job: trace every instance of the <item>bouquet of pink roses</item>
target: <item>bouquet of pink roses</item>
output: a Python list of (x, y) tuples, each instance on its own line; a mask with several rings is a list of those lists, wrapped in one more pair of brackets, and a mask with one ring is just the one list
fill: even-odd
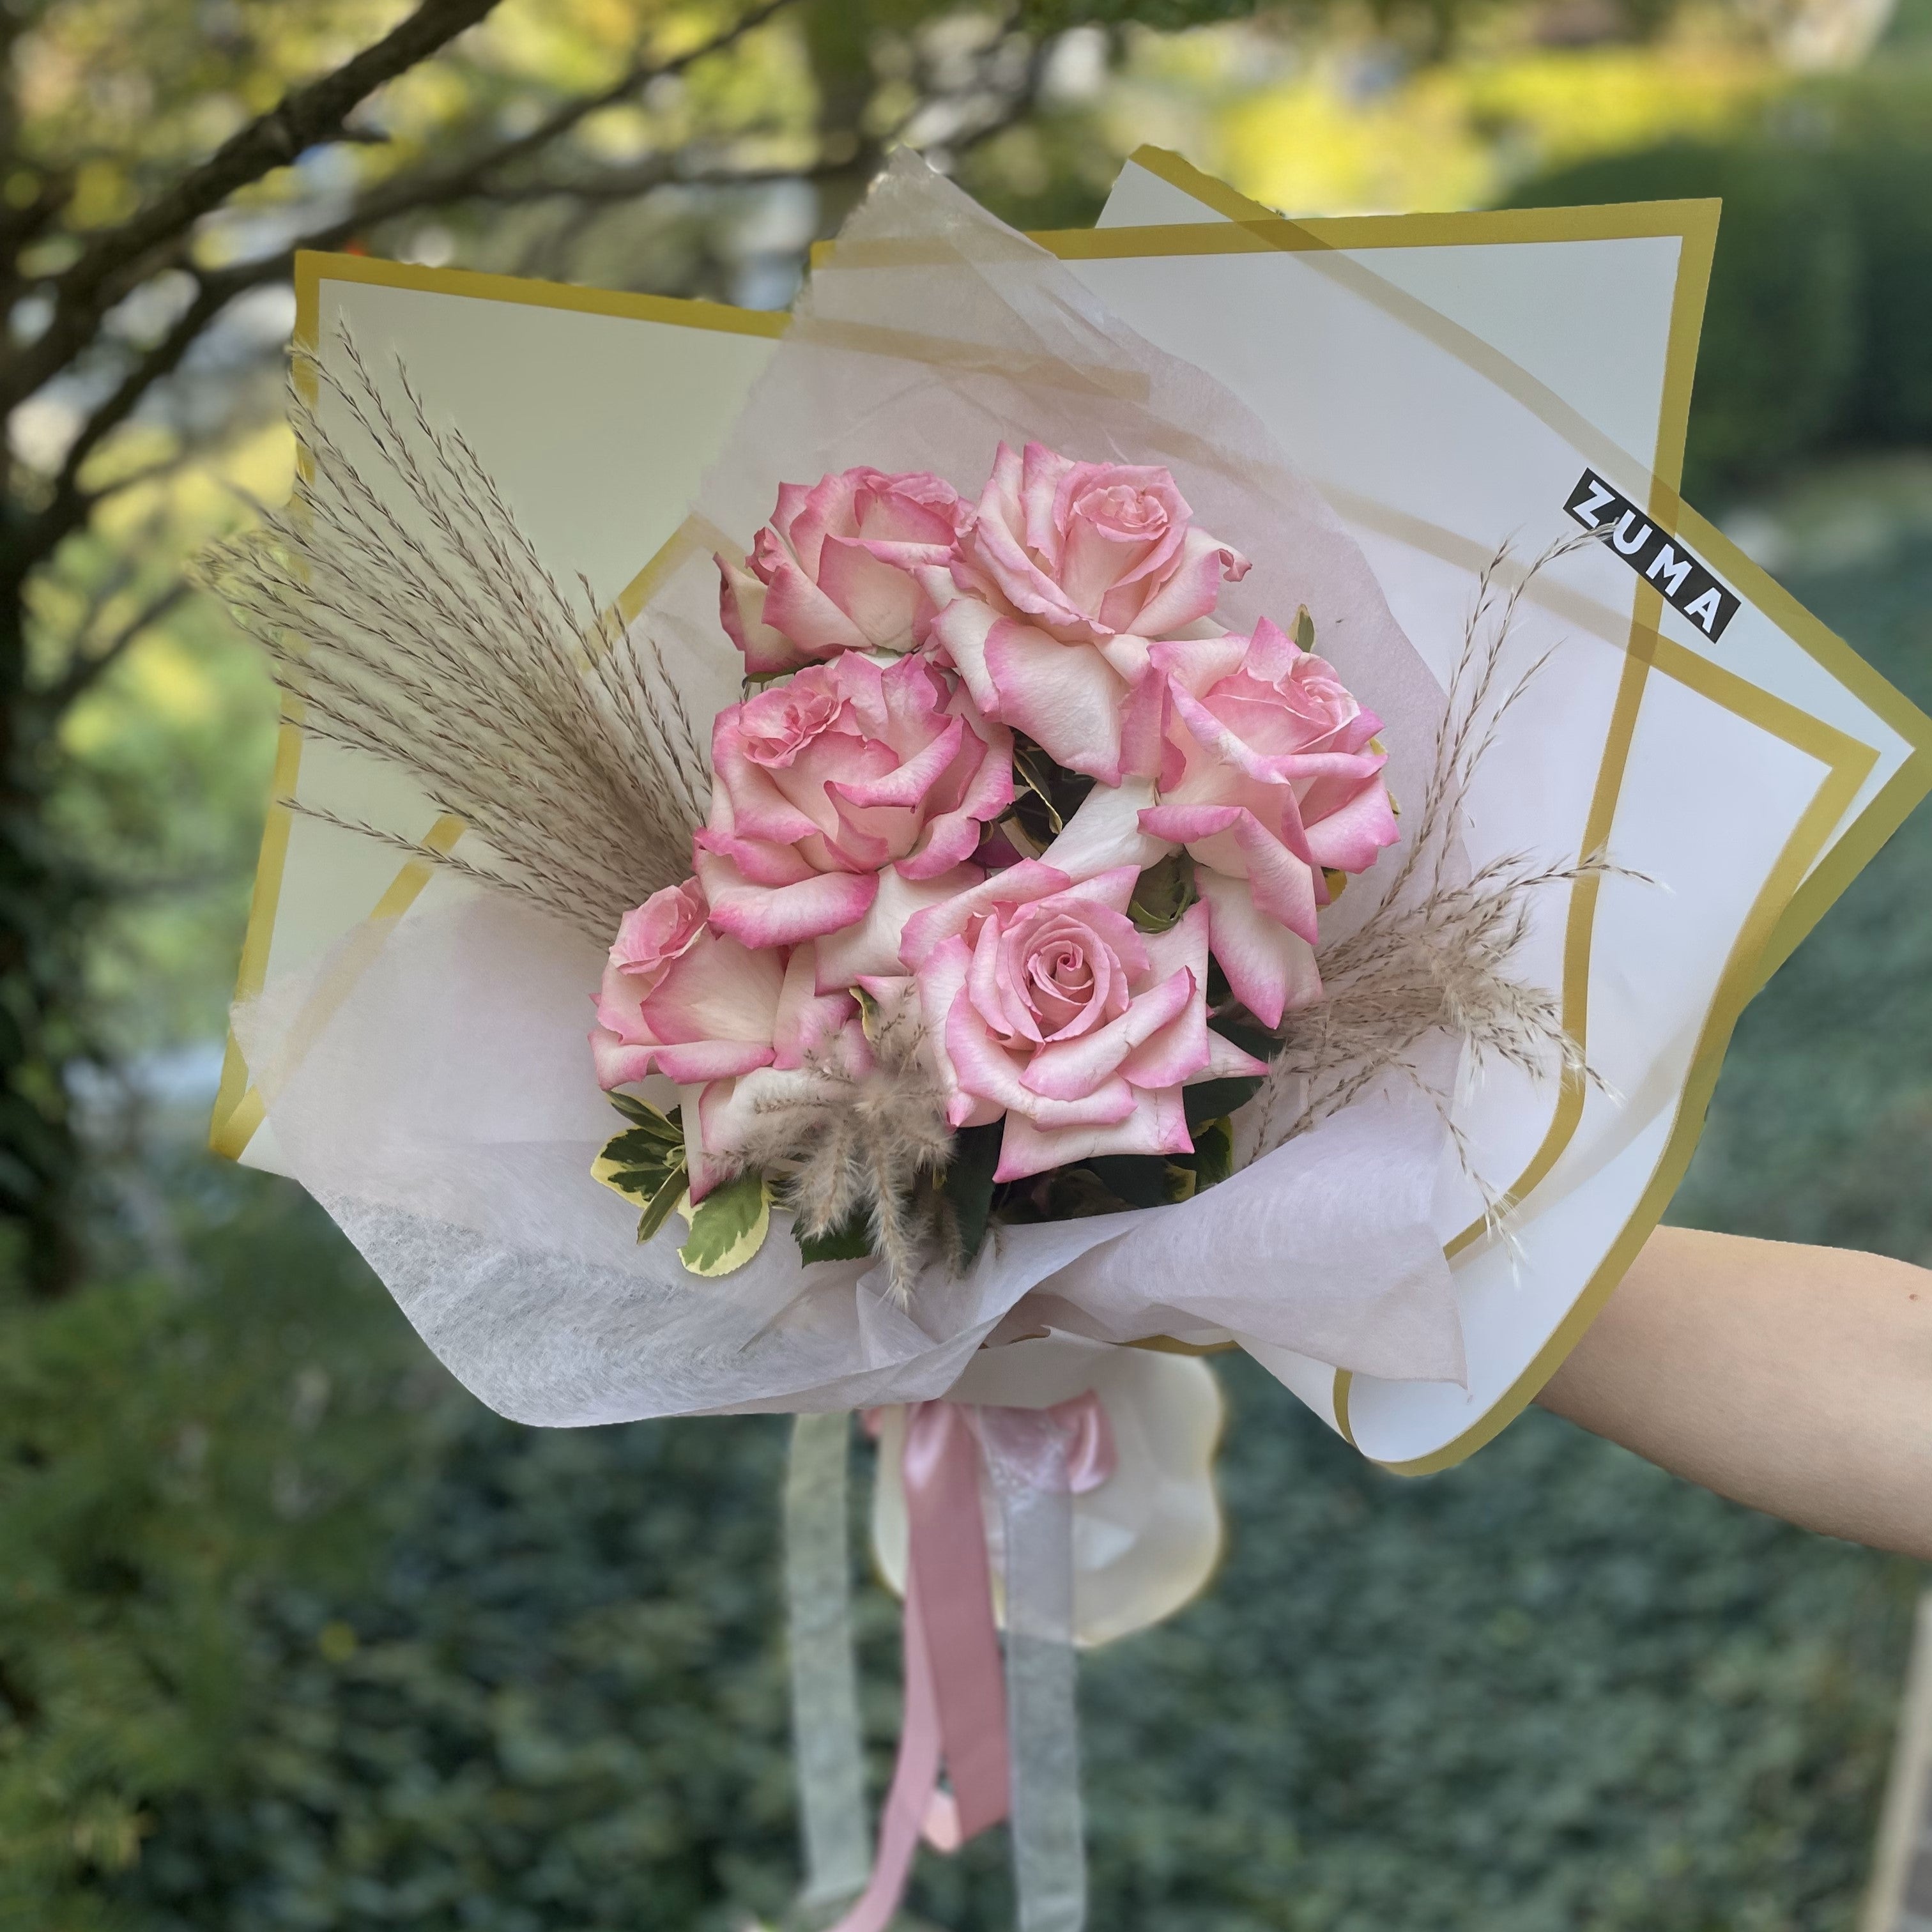
[(694, 878), (662, 889), (623, 918), (604, 974), (592, 1042), (602, 1084), (620, 1090), (656, 1072), (678, 1088), (669, 1112), (620, 1094), (628, 1125), (598, 1156), (598, 1177), (640, 1204), (640, 1240), (680, 1209), (691, 1224), (681, 1258), (698, 1274), (724, 1274), (752, 1258), (782, 1201), (806, 1260), (879, 1254), (903, 1295), (932, 1242), (970, 1265), (991, 1222), (1063, 1219), (1184, 1199), (1232, 1172), (1232, 1114), (1258, 1090), (1286, 1016), (1322, 998), (1316, 950), (1320, 909), (1398, 836), (1376, 718), (1318, 654), (1308, 611), (1235, 634), (1212, 622), (1222, 584), (1247, 573), (1247, 560), (1198, 526), (1166, 468), (1078, 461), (1032, 442), (1021, 454), (1003, 442), (976, 502), (938, 476), (857, 468), (782, 490), (746, 568), (721, 556), (721, 616), (754, 691), (713, 722), (710, 808), (692, 841)]
[[(308, 355), (292, 412), (305, 457), (292, 504), (216, 561), (215, 575), (272, 658), (305, 764), (280, 823), (406, 856), (406, 889), (237, 1003), (233, 1028), (261, 1119), (249, 1154), (301, 1179), (359, 1246), (441, 1359), (502, 1412), (550, 1426), (758, 1409), (798, 1415), (787, 1510), (801, 1793), (816, 1898), (860, 1898), (848, 1932), (888, 1922), (920, 1837), (946, 1847), (1010, 1813), (1024, 1922), (1072, 1932), (1082, 1910), (1071, 1650), (1154, 1622), (1200, 1587), (1219, 1545), (1209, 1468), (1220, 1412), (1211, 1376), (1184, 1351), (1241, 1345), (1298, 1389), (1351, 1376), (1458, 1390), (1468, 1363), (1442, 1224), (1505, 1205), (1478, 1176), (1454, 1114), (1459, 1069), (1588, 1078), (1557, 992), (1525, 964), (1538, 896), (1610, 874), (1604, 855), (1466, 849), (1471, 787), (1551, 644), (1516, 636), (1527, 568), (1495, 558), (1427, 662), (1402, 632), (1359, 546), (1243, 402), (1120, 325), (1040, 251), (904, 159), (876, 189), (751, 386), (696, 498), (620, 611), (567, 593), (460, 428), (437, 419), (401, 364), (373, 370), (345, 326)], [(866, 1831), (844, 1593), (848, 1414), (880, 1430), (874, 1541), (906, 1607), (904, 1730), (874, 1862)]]

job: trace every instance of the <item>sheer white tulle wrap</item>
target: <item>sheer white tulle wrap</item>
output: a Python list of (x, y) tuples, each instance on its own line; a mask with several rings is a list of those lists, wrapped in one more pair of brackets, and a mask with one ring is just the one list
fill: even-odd
[[(598, 1148), (620, 1124), (595, 1084), (585, 1036), (602, 960), (595, 946), (503, 896), (440, 878), (399, 922), (362, 928), (316, 972), (274, 981), (235, 1018), (281, 1159), (350, 1234), (436, 1353), (485, 1402), (526, 1423), (568, 1426), (702, 1412), (835, 1410), (932, 1398), (946, 1391), (987, 1336), (1049, 1325), (1108, 1341), (1238, 1334), (1382, 1378), (1460, 1379), (1463, 1358), (1453, 1292), (1430, 1212), (1446, 1132), (1436, 1098), (1402, 1084), (1368, 1096), (1192, 1202), (1138, 1214), (998, 1230), (963, 1278), (933, 1265), (902, 1307), (862, 1262), (801, 1265), (781, 1214), (758, 1258), (722, 1280), (694, 1279), (678, 1263), (679, 1222), (639, 1247), (634, 1211), (589, 1178)], [(1202, 524), (1254, 560), (1216, 614), (1229, 628), (1310, 607), (1323, 652), (1384, 721), (1396, 798), (1418, 796), (1442, 717), (1443, 693), (1395, 622), (1360, 550), (1245, 407), (1198, 370), (1152, 348), (1103, 309), (1054, 260), (909, 157), (894, 164), (817, 272), (638, 620), (666, 646), (700, 722), (738, 694), (738, 662), (718, 623), (713, 544), (744, 546), (772, 509), (778, 484), (856, 465), (935, 472), (976, 493), (1000, 441), (1039, 440), (1079, 458), (1166, 465)], [(1372, 872), (1324, 917), (1336, 928), (1375, 899)]]

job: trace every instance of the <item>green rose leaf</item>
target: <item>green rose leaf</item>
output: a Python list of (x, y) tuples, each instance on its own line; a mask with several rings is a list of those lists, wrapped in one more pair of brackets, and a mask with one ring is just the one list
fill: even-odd
[(712, 1190), (700, 1203), (691, 1204), (687, 1194), (677, 1204), (690, 1225), (690, 1234), (678, 1252), (686, 1270), (704, 1278), (719, 1278), (741, 1268), (758, 1253), (770, 1232), (771, 1193), (763, 1175), (748, 1172)]
[(1140, 873), (1129, 904), (1129, 913), (1138, 931), (1157, 934), (1172, 928), (1196, 896), (1194, 862), (1185, 850), (1178, 849)]
[(794, 1220), (793, 1232), (804, 1262), (868, 1258), (873, 1252), (872, 1237), (868, 1217), (861, 1211), (851, 1216), (841, 1226), (814, 1235), (805, 1233), (802, 1224)]
[(1092, 1156), (1081, 1163), (1110, 1193), (1130, 1208), (1143, 1209), (1163, 1204), (1168, 1198), (1166, 1160), (1156, 1155), (1114, 1155)]
[[(1185, 1118), (1191, 1136), (1195, 1136), (1210, 1123), (1234, 1112), (1251, 1099), (1262, 1084), (1257, 1076), (1234, 1076), (1202, 1082), (1183, 1088), (1182, 1094)], [(1228, 1032), (1230, 1029), (1217, 1024), (1216, 1031)], [(1245, 1047), (1246, 1041), (1238, 1042)]]
[(1196, 1148), (1189, 1164), (1192, 1169), (1196, 1192), (1226, 1180), (1232, 1172), (1233, 1144), (1231, 1120), (1222, 1117), (1192, 1132)]
[(685, 1194), (688, 1178), (682, 1162), (664, 1175), (654, 1194), (644, 1201), (635, 1239), (640, 1245), (650, 1240), (665, 1223)]
[(961, 1267), (970, 1267), (983, 1244), (989, 1220), (1004, 1130), (1003, 1123), (994, 1122), (984, 1126), (962, 1129), (953, 1137), (952, 1158), (938, 1179), (938, 1190), (950, 1212), (958, 1243)]
[(642, 1210), (636, 1239), (641, 1244), (651, 1239), (661, 1228), (683, 1195), (687, 1184), (686, 1148), (677, 1111), (668, 1116), (627, 1095), (610, 1096), (618, 1112), (634, 1124), (608, 1142), (591, 1166), (592, 1178)]
[(633, 1128), (662, 1142), (682, 1146), (684, 1138), (679, 1109), (675, 1108), (668, 1115), (638, 1098), (621, 1092), (611, 1092), (607, 1096), (614, 1108), (633, 1125)]

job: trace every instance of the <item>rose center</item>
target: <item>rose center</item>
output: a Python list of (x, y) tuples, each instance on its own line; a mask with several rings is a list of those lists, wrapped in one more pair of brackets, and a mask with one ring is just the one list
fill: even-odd
[(1103, 982), (1109, 979), (1104, 951), (1090, 936), (1063, 934), (1053, 936), (1030, 951), (1024, 968), (1028, 1001), (1046, 1038), (1086, 1032), (1100, 1016)]
[(1087, 492), (1080, 500), (1077, 512), (1102, 536), (1117, 542), (1143, 543), (1164, 535), (1168, 522), (1166, 509), (1157, 498), (1126, 484), (1113, 484)]
[(837, 699), (820, 691), (801, 691), (795, 686), (764, 694), (746, 704), (741, 714), (744, 753), (752, 762), (770, 769), (790, 766), (808, 745), (832, 727), (842, 709)]

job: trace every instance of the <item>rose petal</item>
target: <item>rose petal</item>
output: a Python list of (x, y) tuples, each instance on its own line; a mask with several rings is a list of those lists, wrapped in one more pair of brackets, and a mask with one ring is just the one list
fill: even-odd
[(1316, 1003), (1323, 994), (1312, 945), (1255, 906), (1246, 881), (1202, 868), (1196, 871), (1197, 888), (1211, 913), (1211, 948), (1235, 995), (1266, 1028), (1276, 1027), (1285, 1012)]
[(984, 738), (970, 732), (964, 742), (968, 747), (954, 775), (963, 785), (963, 795), (958, 808), (928, 818), (924, 841), (913, 853), (898, 862), (898, 868), (908, 878), (928, 878), (959, 864), (974, 854), (984, 836), (986, 825), (1009, 808), (1013, 798), (1011, 735), (1000, 726), (983, 726)]
[(715, 876), (718, 862), (728, 862), (737, 880), (762, 887), (780, 887), (813, 878), (815, 872), (796, 845), (743, 838), (707, 829), (693, 835), (694, 866), (701, 880), (707, 876), (707, 855), (710, 855), (710, 874)]
[(877, 894), (877, 874), (821, 873), (772, 888), (746, 881), (728, 857), (702, 848), (694, 854), (698, 874), (705, 886), (713, 926), (755, 950), (791, 945), (837, 932), (863, 916)]
[(910, 880), (899, 868), (889, 867), (878, 875), (878, 892), (862, 917), (854, 924), (820, 938), (816, 943), (817, 982), (820, 991), (830, 992), (873, 975), (896, 975), (902, 969), (901, 948), (908, 922), (928, 908), (943, 908), (977, 886), (983, 876), (977, 866), (962, 866), (928, 880)]
[(798, 565), (787, 560), (778, 564), (767, 582), (763, 620), (787, 637), (800, 650), (812, 657), (823, 657), (846, 650), (862, 650), (870, 646), (868, 636)]
[(1136, 1048), (1121, 1067), (1121, 1073), (1136, 1088), (1158, 1088), (1175, 1085), (1197, 1077), (1210, 1058), (1211, 1050), (1207, 1022), (1205, 994), (1210, 932), (1209, 908), (1197, 902), (1166, 932), (1147, 938), (1150, 973), (1164, 978), (1184, 970), (1192, 981), (1193, 996), (1183, 1009)]
[(1138, 1091), (1132, 1108), (1118, 1123), (1098, 1126), (1046, 1126), (1016, 1111), (1007, 1113), (995, 1181), (1012, 1180), (1100, 1155), (1186, 1153), (1192, 1150), (1179, 1090), (1169, 1089), (1156, 1092)]
[(1046, 1126), (1106, 1125), (1126, 1117), (1136, 1104), (1132, 1091), (1124, 1080), (1107, 1081), (1093, 1092), (1068, 1101), (1036, 1094), (1023, 1085), (1013, 1057), (991, 1037), (969, 997), (955, 998), (946, 1014), (944, 1036), (945, 1049), (962, 1090), (994, 1102), (1010, 1111), (1023, 1112)]
[(868, 544), (842, 537), (828, 536), (820, 555), (818, 572), (818, 586), (865, 638), (870, 649), (904, 650), (911, 647), (916, 623), (928, 614), (918, 584), (907, 572), (879, 559)]
[(713, 934), (680, 958), (639, 1006), (639, 1016), (652, 1037), (663, 1042), (750, 1041), (768, 1046), (783, 982), (783, 965), (772, 953), (748, 949), (735, 938)]
[(1032, 859), (987, 876), (982, 884), (911, 916), (905, 922), (900, 947), (900, 960), (908, 969), (921, 972), (933, 950), (945, 940), (963, 933), (972, 920), (1000, 905), (1024, 903), (1068, 888), (1074, 884), (1064, 872)]
[[(1192, 972), (1184, 968), (1132, 998), (1126, 1011), (1107, 1024), (1083, 1036), (1043, 1046), (1033, 1057), (1021, 1078), (1027, 1092), (1061, 1102), (1079, 1102), (1116, 1074), (1132, 1079), (1126, 1065), (1134, 1050), (1178, 1018), (1200, 999), (1202, 983)], [(1190, 1072), (1205, 1059), (1205, 1039), (1200, 1040)]]
[(1083, 646), (1062, 644), (1044, 632), (1012, 620), (1000, 620), (985, 634), (983, 654), (986, 675), (998, 693), (998, 716), (1001, 721), (1024, 732), (1061, 764), (1112, 785), (1120, 782), (1122, 714), (1127, 688), (1097, 651)]
[(992, 679), (986, 663), (986, 640), (994, 625), (1004, 620), (988, 604), (970, 596), (957, 596), (937, 611), (929, 632), (933, 645), (943, 651), (956, 670), (980, 713), (990, 720), (1000, 718), (999, 693)]
[(655, 1044), (638, 1045), (625, 1042), (617, 1034), (602, 1028), (594, 1028), (589, 1035), (598, 1084), (607, 1091), (644, 1078), (652, 1071)]
[(1043, 855), (1042, 862), (1056, 867), (1072, 879), (1083, 879), (1123, 866), (1137, 872), (1155, 863), (1174, 848), (1171, 844), (1143, 830), (1139, 814), (1154, 803), (1154, 789), (1152, 779), (1126, 778), (1118, 786), (1097, 785), (1090, 790)]
[(766, 590), (762, 582), (743, 568), (714, 554), (720, 572), (720, 616), (722, 626), (745, 658), (747, 674), (755, 677), (775, 675), (805, 662), (784, 636), (763, 620)]
[(784, 1070), (799, 1067), (856, 1014), (856, 1006), (849, 994), (840, 991), (820, 992), (815, 946), (809, 944), (794, 947), (788, 959), (772, 1027), (775, 1065)]
[(918, 807), (953, 762), (969, 733), (964, 718), (951, 718), (928, 744), (913, 756), (876, 776), (830, 781), (826, 788), (837, 796), (860, 807)]
[(664, 1044), (656, 1049), (656, 1069), (681, 1086), (734, 1077), (772, 1064), (775, 1056), (772, 1046), (725, 1040), (704, 1040), (677, 1045)]
[(1247, 558), (1197, 527), (1189, 527), (1171, 573), (1142, 604), (1132, 628), (1142, 634), (1154, 638), (1167, 635), (1208, 615), (1215, 609), (1222, 581), (1239, 581), (1250, 568)]
[(1246, 1052), (1210, 1028), (1208, 1033), (1210, 1056), (1206, 1065), (1187, 1078), (1187, 1084), (1224, 1078), (1264, 1076), (1268, 1071), (1268, 1062)]
[(1306, 836), (1310, 854), (1317, 863), (1351, 873), (1363, 872), (1372, 865), (1379, 850), (1396, 843), (1401, 836), (1386, 788), (1377, 776), (1342, 806), (1306, 824)]

